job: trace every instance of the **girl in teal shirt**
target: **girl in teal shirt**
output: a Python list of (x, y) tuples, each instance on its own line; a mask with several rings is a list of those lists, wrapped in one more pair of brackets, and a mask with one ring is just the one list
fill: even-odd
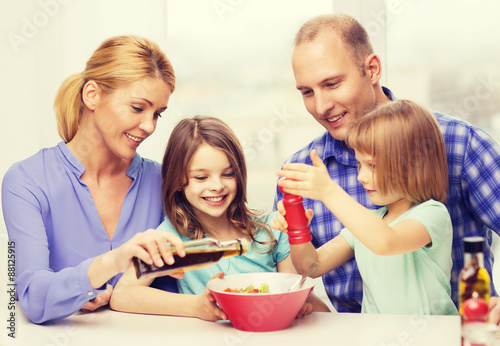
[[(358, 179), (368, 194), (371, 202), (382, 207), (374, 212), (359, 204), (330, 177), (325, 166), (314, 150), (310, 154), (314, 166), (296, 163), (285, 165), (278, 175), (289, 179), (279, 181), (279, 185), (288, 193), (322, 201), (338, 218), (345, 227), (339, 235), (316, 250), (310, 242), (291, 246), (292, 261), (300, 274), (306, 272), (303, 266), (304, 260), (312, 257), (320, 264), (311, 277), (320, 276), (338, 267), (354, 256), (363, 281), (362, 312), (393, 314), (458, 314), (451, 297), (450, 279), (452, 264), (451, 254), (452, 240), (452, 228), (450, 216), (445, 206), (448, 184), (448, 176), (444, 141), (437, 122), (430, 112), (410, 101), (400, 100), (382, 105), (359, 120), (348, 133), (346, 144), (354, 149), (358, 167)], [(271, 225), (286, 232), (287, 225), (283, 216), (285, 212), (281, 201), (278, 216)], [(308, 210), (308, 217), (312, 218), (312, 211)]]
[[(178, 235), (185, 241), (209, 237), (224, 241), (245, 237), (251, 244), (250, 249), (245, 255), (223, 258), (217, 265), (186, 272), (183, 278), (178, 280), (179, 294), (148, 287), (152, 280), (137, 280), (134, 273), (130, 271), (123, 276), (115, 289), (111, 302), (111, 307), (118, 310), (134, 312), (196, 317), (207, 320), (227, 319), (225, 315), (217, 305), (206, 287), (207, 282), (214, 277), (239, 273), (260, 272), (296, 272), (289, 254), (288, 235), (269, 227), (268, 222), (274, 218), (259, 211), (249, 209), (246, 204), (246, 194), (247, 172), (242, 147), (232, 130), (222, 121), (216, 118), (203, 116), (197, 116), (191, 119), (184, 119), (174, 128), (169, 139), (162, 164), (162, 193), (166, 216), (164, 222), (157, 228)], [(330, 311), (325, 303), (312, 293), (298, 316), (314, 311)]]

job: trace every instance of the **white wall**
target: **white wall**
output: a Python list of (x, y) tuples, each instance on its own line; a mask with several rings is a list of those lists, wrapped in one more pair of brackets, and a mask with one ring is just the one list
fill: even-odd
[[(127, 2), (126, 9), (121, 1), (38, 0), (8, 1), (1, 0), (0, 5), (1, 38), (0, 43), (0, 103), (2, 107), (0, 118), (1, 135), (0, 140), (1, 151), (0, 174), (1, 179), (11, 164), (33, 154), (43, 147), (55, 146), (60, 140), (52, 107), (56, 91), (64, 79), (71, 74), (81, 72), (91, 54), (103, 40), (111, 36), (122, 34), (136, 34), (148, 37), (156, 41), (162, 46), (166, 46), (166, 6), (163, 0), (150, 0), (146, 8), (141, 1)], [(4, 227), (3, 217), (0, 228)]]

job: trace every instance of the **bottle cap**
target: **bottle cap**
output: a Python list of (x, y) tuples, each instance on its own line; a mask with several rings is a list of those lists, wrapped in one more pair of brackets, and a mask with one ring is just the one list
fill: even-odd
[(483, 252), (483, 245), (485, 240), (483, 237), (475, 236), (473, 237), (467, 237), (463, 238), (463, 242), (464, 252), (470, 253), (474, 253)]

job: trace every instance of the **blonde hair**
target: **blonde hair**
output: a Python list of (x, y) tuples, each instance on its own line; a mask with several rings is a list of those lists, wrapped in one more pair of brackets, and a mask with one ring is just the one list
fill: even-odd
[(363, 75), (365, 74), (364, 63), (367, 57), (374, 52), (368, 35), (366, 31), (356, 19), (344, 14), (327, 14), (314, 17), (302, 25), (295, 37), (294, 46), (313, 41), (320, 32), (331, 31), (337, 34), (341, 39), (347, 49), (351, 54)]
[(66, 142), (71, 141), (76, 134), (84, 106), (82, 99), (81, 92), (85, 84), (90, 80), (94, 80), (104, 94), (110, 93), (114, 90), (144, 78), (153, 78), (163, 80), (173, 92), (175, 88), (175, 76), (173, 68), (166, 55), (162, 52), (157, 44), (145, 38), (134, 36), (117, 36), (104, 41), (92, 55), (88, 61), (85, 70), (81, 73), (70, 76), (63, 82), (57, 93), (54, 104), (54, 108), (58, 125), (58, 131), (61, 138)]
[(348, 133), (346, 141), (347, 145), (355, 150), (372, 156), (375, 164), (378, 188), (382, 193), (393, 192), (401, 192), (410, 201), (416, 204), (432, 199), (445, 203), (447, 198), (448, 180), (448, 172), (444, 140), (437, 121), (433, 115), (427, 110), (413, 102), (406, 100), (400, 100), (382, 105), (363, 117), (351, 127)]

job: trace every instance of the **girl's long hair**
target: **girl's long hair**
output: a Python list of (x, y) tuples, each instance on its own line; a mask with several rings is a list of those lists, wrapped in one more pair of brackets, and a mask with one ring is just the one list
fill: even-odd
[[(174, 227), (181, 235), (194, 239), (202, 238), (205, 234), (204, 226), (197, 217), (190, 204), (185, 197), (184, 188), (189, 184), (189, 169), (193, 156), (201, 144), (205, 143), (225, 153), (228, 158), (235, 175), (237, 186), (236, 196), (228, 208), (227, 217), (230, 223), (244, 236), (248, 236), (256, 243), (269, 246), (268, 252), (272, 252), (277, 245), (277, 241), (274, 237), (272, 231), (266, 223), (267, 216), (263, 216), (261, 211), (254, 210), (247, 208), (247, 172), (243, 150), (239, 141), (228, 125), (218, 118), (199, 115), (191, 118), (181, 120), (173, 130), (168, 141), (162, 164), (162, 194), (166, 215)], [(270, 241), (257, 241), (255, 235), (263, 230), (269, 237)]]

